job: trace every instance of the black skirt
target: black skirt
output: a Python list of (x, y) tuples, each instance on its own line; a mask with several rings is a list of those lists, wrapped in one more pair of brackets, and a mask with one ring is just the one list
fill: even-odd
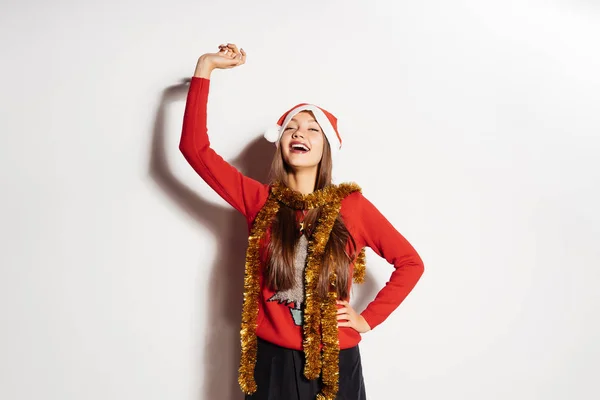
[[(246, 395), (245, 400), (314, 400), (322, 387), (320, 379), (312, 380), (306, 379), (303, 374), (305, 359), (303, 351), (284, 348), (258, 338), (257, 361), (254, 374), (258, 389), (253, 395)], [(365, 400), (366, 398), (359, 348), (356, 346), (352, 348), (340, 350), (339, 363), (339, 390), (336, 400)]]

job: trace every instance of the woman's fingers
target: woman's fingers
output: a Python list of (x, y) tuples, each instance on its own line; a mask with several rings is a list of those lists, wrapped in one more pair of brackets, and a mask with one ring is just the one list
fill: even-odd
[(348, 301), (337, 300), (336, 303), (343, 306), (338, 309), (337, 312), (338, 327), (348, 327), (352, 328), (358, 332), (363, 333), (368, 332), (371, 328), (362, 315), (358, 314), (349, 303)]
[(338, 327), (349, 327), (357, 330), (358, 324), (357, 326), (359, 316), (355, 311), (350, 305), (348, 301), (337, 300), (336, 303), (343, 306), (337, 310), (337, 315)]
[(339, 314), (338, 313), (337, 318), (338, 322), (340, 320), (350, 320), (351, 318), (350, 314), (346, 314), (348, 313), (344, 314)]
[(240, 49), (239, 50), (235, 44), (231, 44), (229, 47), (232, 51), (233, 59), (237, 60), (237, 65), (242, 65), (245, 60), (245, 53), (243, 53)]
[[(337, 310), (337, 320), (340, 321), (347, 321), (348, 323), (352, 323), (353, 310), (349, 307), (342, 307)], [(344, 325), (337, 325), (340, 326), (346, 326)]]
[(227, 47), (232, 50), (235, 54), (239, 54), (239, 52), (238, 48), (235, 44), (229, 43), (228, 43)]
[(225, 44), (221, 44), (218, 46), (219, 50), (218, 55), (227, 59), (228, 59), (227, 68), (238, 66), (244, 64), (246, 61), (246, 52), (242, 49), (238, 49), (237, 45), (230, 43)]
[(236, 59), (238, 53), (237, 48), (234, 44), (228, 43), (225, 48), (226, 50), (225, 55), (230, 59)]

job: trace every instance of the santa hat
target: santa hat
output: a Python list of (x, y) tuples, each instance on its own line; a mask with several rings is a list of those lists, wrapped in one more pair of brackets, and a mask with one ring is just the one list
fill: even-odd
[(278, 146), (282, 135), (286, 127), (294, 116), (303, 111), (311, 111), (314, 115), (317, 122), (321, 128), (330, 145), (332, 156), (335, 156), (341, 148), (342, 144), (341, 136), (339, 135), (338, 128), (337, 118), (332, 114), (326, 110), (315, 105), (306, 103), (302, 103), (295, 106), (282, 115), (278, 121), (276, 126), (267, 130), (264, 134), (264, 137), (269, 141), (274, 143)]

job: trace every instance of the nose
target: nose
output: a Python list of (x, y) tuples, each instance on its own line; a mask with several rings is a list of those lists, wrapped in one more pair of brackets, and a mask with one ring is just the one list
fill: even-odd
[(304, 138), (303, 134), (301, 133), (300, 128), (299, 128), (295, 130), (292, 135), (292, 138)]

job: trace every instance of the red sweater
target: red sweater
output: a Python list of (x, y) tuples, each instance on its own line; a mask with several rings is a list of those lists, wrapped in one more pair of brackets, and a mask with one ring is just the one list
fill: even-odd
[[(388, 282), (361, 314), (372, 329), (385, 320), (400, 304), (416, 285), (424, 270), (423, 262), (413, 247), (369, 201), (358, 191), (344, 198), (340, 212), (347, 229), (354, 239), (358, 250), (367, 246), (394, 266), (394, 270)], [(198, 174), (226, 201), (244, 216), (250, 229), (257, 214), (265, 203), (269, 194), (269, 186), (245, 176), (221, 157), (211, 148), (207, 131), (207, 106), (210, 80), (193, 76), (189, 89), (183, 123), (180, 149), (186, 159)], [(302, 327), (297, 324), (292, 316), (290, 305), (279, 301), (273, 301), (274, 292), (264, 285), (261, 278), (262, 295), (259, 303), (256, 333), (258, 337), (283, 347), (302, 350)], [(360, 334), (352, 328), (340, 327), (339, 332), (340, 349), (350, 348), (358, 344), (361, 338)], [(263, 247), (261, 254), (262, 267), (265, 267), (266, 255)], [(350, 265), (351, 273), (354, 265)]]

